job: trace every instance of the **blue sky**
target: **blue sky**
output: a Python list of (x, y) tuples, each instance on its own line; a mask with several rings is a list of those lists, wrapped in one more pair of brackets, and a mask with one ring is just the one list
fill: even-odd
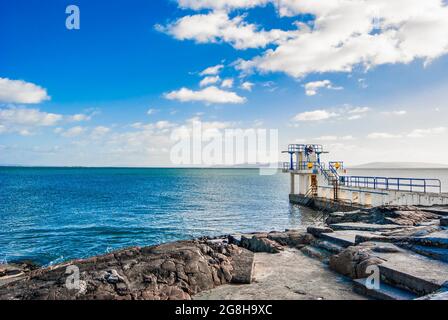
[[(398, 1), (393, 5), (385, 1), (361, 1), (356, 5), (341, 1), (286, 0), (280, 4), (269, 0), (210, 0), (56, 1), (18, 0), (0, 2), (0, 160), (0, 164), (44, 165), (141, 166), (169, 165), (170, 134), (197, 119), (212, 128), (257, 128), (278, 129), (282, 148), (289, 143), (315, 142), (325, 144), (334, 158), (345, 159), (352, 164), (376, 161), (418, 161), (448, 163), (448, 151), (443, 150), (430, 156), (422, 150), (437, 149), (446, 144), (448, 133), (447, 117), (448, 61), (448, 10), (442, 1), (435, 0), (406, 2), (408, 8), (401, 10)], [(67, 30), (65, 8), (72, 3), (80, 8), (80, 30)], [(203, 70), (222, 64), (218, 72), (204, 75)], [(199, 85), (208, 76), (208, 84)]]

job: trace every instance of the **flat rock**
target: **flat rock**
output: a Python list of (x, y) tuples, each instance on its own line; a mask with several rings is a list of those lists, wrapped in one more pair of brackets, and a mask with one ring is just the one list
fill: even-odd
[(335, 224), (330, 225), (331, 229), (336, 230), (348, 230), (369, 231), (382, 231), (393, 230), (402, 229), (403, 227), (398, 225), (392, 224), (376, 224), (357, 222), (349, 222), (345, 223), (341, 223)]

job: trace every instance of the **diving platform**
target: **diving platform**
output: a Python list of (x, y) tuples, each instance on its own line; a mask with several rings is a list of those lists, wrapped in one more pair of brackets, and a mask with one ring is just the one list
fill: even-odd
[(283, 172), (290, 174), (291, 183), (290, 192), (290, 202), (305, 205), (312, 203), (318, 203), (317, 207), (336, 205), (354, 209), (358, 208), (388, 205), (408, 205), (423, 206), (448, 205), (448, 193), (442, 193), (442, 185), (439, 179), (406, 178), (400, 177), (368, 176), (348, 176), (343, 161), (331, 161), (327, 163), (322, 161), (322, 155), (327, 154), (322, 145), (314, 144), (291, 144), (283, 153), (288, 154), (289, 161), (283, 163)]

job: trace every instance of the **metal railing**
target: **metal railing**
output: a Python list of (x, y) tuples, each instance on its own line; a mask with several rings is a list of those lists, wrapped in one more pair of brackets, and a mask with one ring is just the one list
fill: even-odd
[(322, 153), (323, 151), (323, 147), (322, 145), (312, 144), (307, 144), (309, 145), (303, 144), (290, 144), (288, 147), (288, 152), (291, 153), (301, 152), (305, 152), (308, 147), (308, 149), (310, 148), (316, 153)]
[(289, 171), (294, 170), (314, 170), (314, 169), (319, 167), (319, 166), (318, 162), (311, 162), (307, 161), (297, 162), (293, 161), (295, 162), (284, 162), (283, 165), (283, 170)]
[(437, 179), (409, 178), (396, 178), (384, 177), (362, 176), (342, 176), (339, 178), (341, 185), (349, 187), (354, 187), (378, 189), (399, 191), (422, 192), (426, 193), (429, 192), (434, 192), (441, 193), (442, 188), (441, 181)]

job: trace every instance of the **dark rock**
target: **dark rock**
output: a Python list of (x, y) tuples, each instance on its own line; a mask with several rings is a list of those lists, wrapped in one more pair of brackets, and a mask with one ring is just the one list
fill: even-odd
[[(77, 260), (43, 269), (34, 270), (26, 274), (24, 278), (0, 287), (0, 299), (47, 300), (100, 299), (98, 300), (111, 299), (121, 300), (138, 299), (165, 300), (188, 300), (192, 295), (204, 290), (209, 290), (218, 285), (233, 282), (240, 282), (249, 283), (252, 277), (253, 253), (222, 241), (197, 240), (177, 242), (151, 247), (125, 249), (106, 255), (83, 260)], [(76, 266), (79, 270), (79, 283), (75, 288), (66, 286), (66, 281), (73, 273), (68, 271), (68, 266)]]
[(338, 254), (331, 256), (329, 260), (329, 265), (331, 269), (342, 274), (350, 277), (356, 279), (367, 277), (369, 275), (366, 272), (367, 267), (371, 265), (377, 265), (383, 263), (384, 261), (372, 255), (371, 246), (373, 245), (362, 245), (347, 247), (345, 250)]
[(417, 225), (435, 220), (439, 218), (439, 216), (433, 213), (423, 211), (416, 207), (410, 206), (381, 206), (366, 210), (360, 210), (344, 213), (336, 213), (332, 214), (326, 219), (326, 223), (330, 225), (333, 224), (351, 222), (360, 222), (376, 224), (391, 224), (407, 226), (417, 226)]
[(283, 248), (279, 243), (273, 240), (267, 238), (267, 234), (258, 234), (251, 237), (242, 236), (240, 245), (245, 248), (253, 252), (279, 253)]

